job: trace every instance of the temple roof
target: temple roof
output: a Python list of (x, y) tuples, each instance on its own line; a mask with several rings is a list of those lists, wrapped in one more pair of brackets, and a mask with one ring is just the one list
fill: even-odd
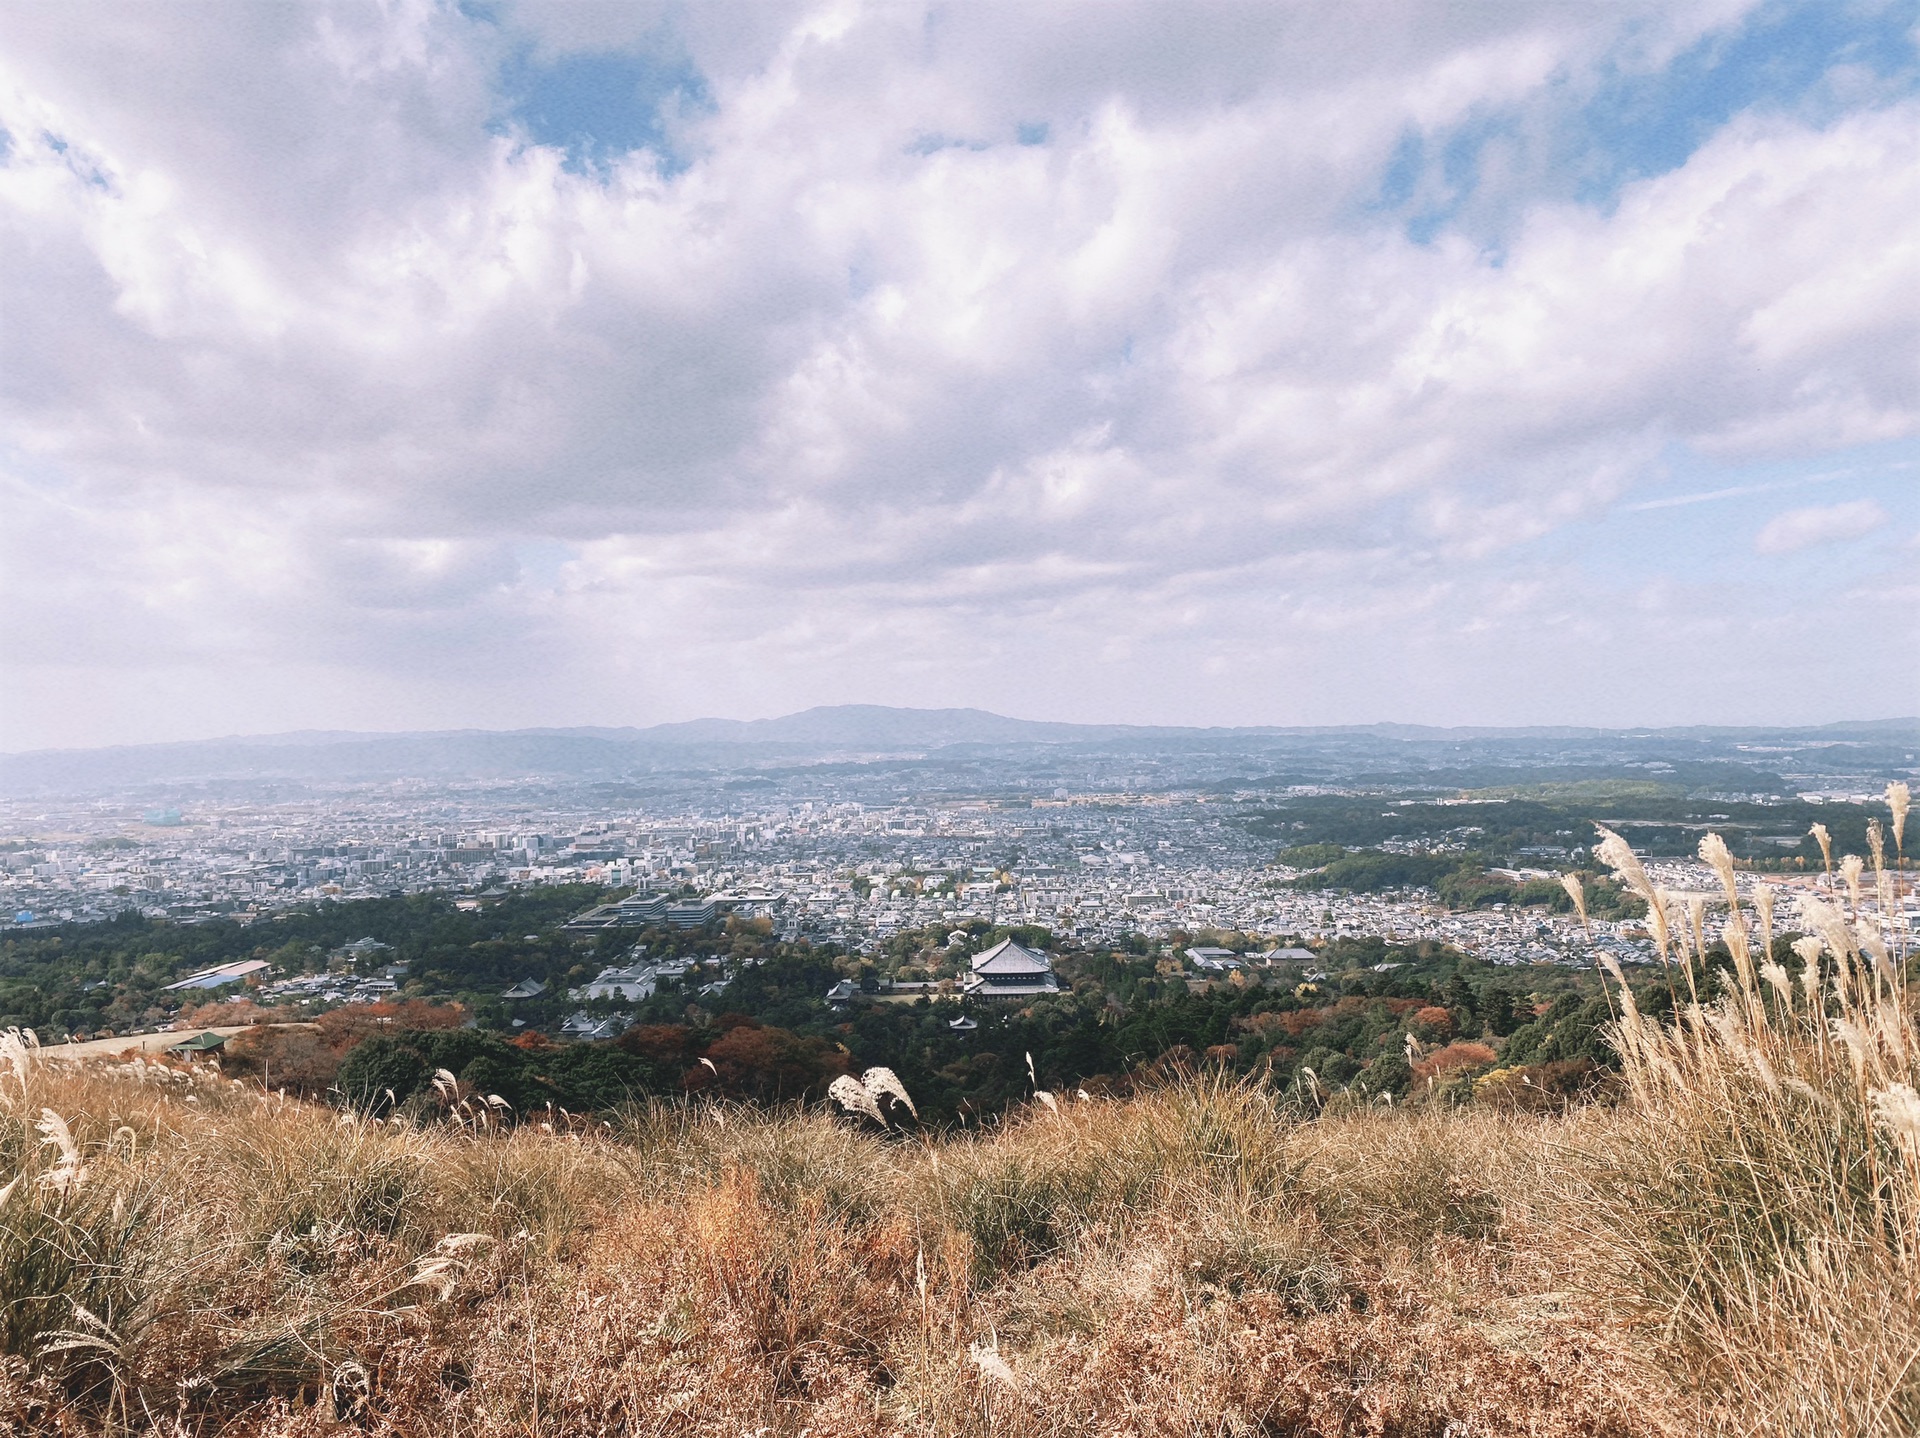
[(972, 957), (971, 973), (982, 976), (1005, 977), (1038, 977), (1051, 974), (1051, 965), (1047, 958), (1008, 939)]

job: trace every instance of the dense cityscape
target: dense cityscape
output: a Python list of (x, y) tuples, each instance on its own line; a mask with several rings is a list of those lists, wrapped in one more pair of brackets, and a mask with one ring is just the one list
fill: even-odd
[[(691, 892), (772, 917), (783, 934), (856, 947), (906, 928), (970, 919), (1050, 927), (1092, 943), (1199, 928), (1317, 937), (1346, 933), (1443, 938), (1516, 962), (1572, 941), (1567, 925), (1484, 914), (1453, 917), (1419, 894), (1310, 896), (1279, 887), (1299, 875), (1240, 822), (1252, 804), (1123, 794), (1005, 809), (985, 803), (876, 807), (854, 803), (804, 803), (725, 815), (613, 816), (555, 809), (463, 815), (457, 808), (380, 794), (285, 809), (242, 805), (193, 815), (155, 814), (127, 839), (120, 825), (97, 814), (59, 815), (62, 837), (5, 854), (4, 892), (14, 928), (105, 918), (128, 909), (184, 923), (222, 915), (249, 920), (304, 904), (428, 892), (479, 894), (509, 886), (575, 883)], [(1517, 877), (1545, 876), (1546, 869), (1518, 868)], [(86, 833), (89, 818), (110, 836)]]
[[(895, 759), (774, 770), (722, 768), (674, 781), (650, 804), (593, 784), (543, 778), (177, 785), (144, 796), (15, 797), (0, 807), (0, 932), (24, 936), (131, 915), (167, 925), (239, 924), (372, 900), (432, 895), (471, 909), (515, 893), (568, 892), (586, 896), (562, 926), (575, 942), (625, 943), (647, 927), (707, 931), (730, 920), (759, 920), (774, 939), (853, 956), (878, 954), (898, 934), (1031, 930), (1083, 950), (1151, 944), (1195, 982), (1291, 956), (1298, 977), (1327, 943), (1364, 938), (1401, 946), (1437, 944), (1492, 965), (1590, 968), (1602, 952), (1628, 964), (1652, 959), (1652, 939), (1635, 913), (1577, 915), (1556, 884), (1560, 873), (1591, 869), (1592, 819), (1638, 824), (1655, 880), (1682, 901), (1717, 895), (1715, 876), (1693, 853), (1695, 839), (1717, 827), (1749, 858), (1746, 886), (1763, 870), (1782, 893), (1823, 882), (1807, 816), (1848, 834), (1875, 801), (1867, 776), (1754, 774), (1750, 791), (1697, 793), (1685, 821), (1635, 811), (1631, 784), (1605, 803), (1521, 813), (1529, 801), (1499, 789), (1447, 792), (1437, 783), (1219, 782), (1232, 763), (1189, 753), (1161, 766), (1185, 784), (1092, 790), (1084, 785), (1153, 766), (1138, 755), (1080, 763), (1072, 788), (1034, 795), (1034, 759), (969, 760), (980, 794), (954, 793), (955, 775), (941, 774), (942, 793), (904, 795)], [(258, 973), (247, 992), (313, 1008), (393, 999), (406, 985), (405, 968), (335, 956), (294, 972)], [(638, 945), (571, 993), (592, 1000), (641, 998), (686, 969)], [(1331, 859), (1358, 854), (1373, 863), (1457, 861), (1483, 885), (1468, 900), (1435, 891), (1430, 872), (1319, 882)], [(1905, 892), (1884, 915), (1870, 892), (1862, 904), (1890, 934), (1915, 926), (1915, 898)], [(612, 1033), (618, 1013), (570, 1014), (568, 1035)], [(701, 976), (708, 993), (724, 987), (728, 969), (719, 963)], [(1327, 843), (1360, 820), (1367, 820), (1364, 842)], [(1525, 822), (1489, 834), (1488, 814)], [(1670, 804), (1678, 786), (1656, 783), (1648, 793)], [(1663, 781), (1673, 764), (1639, 759)], [(1048, 778), (1069, 768), (1050, 754)]]

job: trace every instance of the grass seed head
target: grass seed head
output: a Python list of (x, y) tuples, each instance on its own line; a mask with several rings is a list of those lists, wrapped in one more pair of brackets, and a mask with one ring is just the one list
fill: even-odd
[(1672, 935), (1669, 916), (1669, 897), (1664, 890), (1653, 890), (1647, 900), (1647, 922), (1656, 946), (1658, 957), (1663, 964), (1667, 963), (1672, 945)]
[(1824, 866), (1830, 873), (1832, 866), (1832, 853), (1831, 838), (1829, 832), (1824, 824), (1816, 822), (1810, 826), (1809, 833), (1817, 842), (1822, 852)]
[(1737, 907), (1721, 929), (1722, 938), (1734, 962), (1736, 974), (1744, 993), (1751, 996), (1756, 984), (1750, 945), (1750, 936), (1744, 918)]
[(871, 1091), (859, 1080), (849, 1075), (842, 1075), (834, 1079), (828, 1090), (828, 1097), (837, 1102), (848, 1112), (866, 1114), (884, 1127), (887, 1123)]
[[(1801, 895), (1797, 901), (1802, 920), (1812, 935), (1816, 935), (1838, 961), (1854, 953), (1855, 945), (1850, 928), (1839, 912), (1819, 898), (1809, 895)], [(1797, 942), (1794, 950), (1802, 952)]]
[(1777, 963), (1767, 962), (1760, 966), (1760, 977), (1777, 992), (1784, 1006), (1791, 1012), (1793, 1005), (1793, 992), (1791, 980), (1784, 967)]
[(87, 1180), (89, 1169), (81, 1160), (81, 1153), (65, 1120), (51, 1108), (44, 1108), (35, 1128), (42, 1134), (42, 1143), (57, 1150), (56, 1162), (39, 1179), (40, 1186), (63, 1194), (70, 1194)]
[(1709, 832), (1699, 843), (1698, 852), (1700, 859), (1711, 867), (1719, 878), (1726, 896), (1729, 907), (1738, 910), (1739, 902), (1733, 857), (1724, 840), (1718, 833)]
[(1631, 847), (1620, 835), (1603, 825), (1595, 825), (1602, 841), (1595, 848), (1596, 857), (1615, 872), (1616, 876), (1652, 909), (1656, 898), (1654, 888), (1643, 867)]
[(984, 1375), (1017, 1392), (1020, 1386), (1016, 1376), (1011, 1368), (1000, 1355), (996, 1347), (974, 1344), (969, 1346), (969, 1356)]
[(1861, 880), (1865, 866), (1859, 855), (1849, 854), (1842, 858), (1841, 870), (1842, 877), (1847, 886), (1850, 900), (1857, 911), (1861, 901)]
[(1563, 873), (1560, 877), (1560, 882), (1572, 902), (1585, 932), (1591, 933), (1584, 887), (1579, 876), (1573, 873)]
[(1813, 959), (1808, 961), (1803, 968), (1800, 978), (1801, 986), (1810, 1007), (1817, 1013), (1820, 1000), (1821, 978), (1817, 961), (1819, 956), (1820, 944), (1818, 940), (1802, 940), (1794, 945), (1798, 952), (1801, 944), (1810, 944), (1813, 951)]
[(1876, 1120), (1911, 1158), (1920, 1159), (1920, 1094), (1911, 1084), (1896, 1081), (1883, 1088), (1875, 1088), (1870, 1094)]
[(54, 1147), (58, 1153), (57, 1163), (72, 1165), (79, 1162), (79, 1151), (66, 1121), (51, 1108), (44, 1108), (40, 1119), (36, 1122), (35, 1127), (43, 1136), (42, 1142), (47, 1146)]
[(1890, 971), (1892, 963), (1891, 953), (1887, 945), (1873, 925), (1862, 922), (1855, 925), (1854, 932), (1859, 949), (1871, 960), (1877, 969), (1884, 973)]
[(1832, 1019), (1830, 1025), (1834, 1038), (1846, 1049), (1852, 1064), (1856, 1086), (1865, 1083), (1867, 1070), (1872, 1058), (1872, 1041), (1870, 1035), (1851, 1018), (1843, 1015)]
[(0, 1033), (0, 1060), (7, 1064), (20, 1088), (22, 1101), (26, 1099), (30, 1077), (39, 1047), (37, 1035), (32, 1029), (11, 1027)]
[(901, 1103), (917, 1119), (917, 1110), (903, 1083), (891, 1068), (876, 1066), (866, 1070), (861, 1078), (861, 1083), (873, 1098), (877, 1107), (880, 1096), (885, 1095)]

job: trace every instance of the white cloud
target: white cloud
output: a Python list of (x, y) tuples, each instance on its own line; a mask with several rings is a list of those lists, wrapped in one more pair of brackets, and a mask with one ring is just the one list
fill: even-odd
[[(1727, 6), (1573, 7), (762, 7), (747, 26), (679, 15), (712, 105), (674, 121), (677, 174), (642, 153), (597, 176), (500, 127), (494, 71), (529, 35), (539, 55), (660, 37), (668, 10), (580, 4), (491, 24), (423, 3), (310, 10), (243, 6), (189, 26), (148, 7), (75, 28), (50, 8), (0, 16), (0, 298), (12, 360), (0, 369), (14, 696), (7, 743), (52, 742), (83, 708), (96, 737), (135, 737), (155, 716), (99, 710), (114, 673), (169, 673), (196, 726), (639, 720), (864, 698), (1139, 718), (1473, 717), (1535, 705), (1525, 672), (1488, 677), (1580, 610), (1576, 576), (1533, 574), (1521, 547), (1596, 516), (1677, 445), (1732, 461), (1809, 456), (1915, 431), (1917, 106), (1910, 100), (1807, 123), (1784, 114), (1736, 116), (1680, 167), (1583, 204), (1518, 160), (1489, 168), (1480, 214), (1501, 216), (1497, 248), (1454, 225), (1421, 244), (1377, 197), (1402, 139), (1509, 111), (1527, 124), (1591, 96), (1607, 73), (1656, 67), (1735, 12)], [(1431, 659), (1449, 635), (1506, 635), (1508, 653), (1458, 643), (1459, 673)]]
[(1770, 556), (1786, 555), (1821, 545), (1858, 539), (1889, 522), (1890, 516), (1881, 504), (1872, 500), (1855, 500), (1827, 506), (1800, 507), (1782, 512), (1766, 523), (1756, 537), (1754, 547), (1758, 554)]

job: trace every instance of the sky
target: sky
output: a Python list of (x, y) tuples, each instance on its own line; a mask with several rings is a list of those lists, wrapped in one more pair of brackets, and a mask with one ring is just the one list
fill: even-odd
[(1920, 712), (1920, 3), (1462, 2), (696, 3), (12, 4), (0, 22), (0, 750), (70, 747), (302, 729), (500, 728), (770, 716), (824, 703), (969, 706), (1035, 719), (1186, 724), (1799, 724)]

